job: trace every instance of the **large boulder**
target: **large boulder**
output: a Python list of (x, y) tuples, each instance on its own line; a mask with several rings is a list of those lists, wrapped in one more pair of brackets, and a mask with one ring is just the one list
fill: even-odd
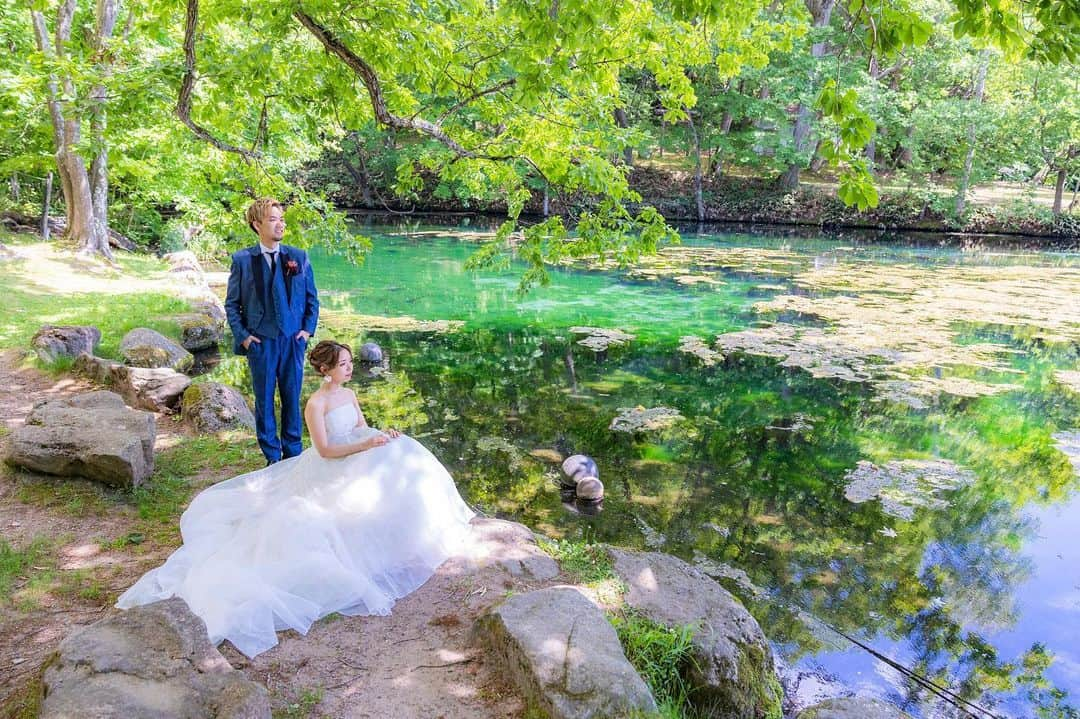
[(210, 348), (219, 344), (222, 340), (224, 328), (223, 322), (217, 320), (208, 313), (199, 312), (182, 315), (177, 318), (181, 328), (181, 344), (186, 350), (193, 352)]
[(616, 633), (600, 609), (575, 587), (556, 586), (509, 597), (479, 618), (473, 626), (472, 641), (488, 648), (503, 671), (527, 698), (552, 719), (588, 719), (592, 717), (618, 717), (656, 712), (656, 704), (647, 687), (624, 655)]
[(152, 414), (128, 408), (119, 395), (108, 391), (95, 391), (70, 398), (53, 400), (38, 404), (27, 418), (25, 425), (14, 430), (8, 462), (37, 472), (63, 476), (79, 476), (114, 486), (137, 487), (151, 475), (154, 466), (153, 449), (156, 435), (155, 420)]
[(911, 719), (910, 715), (889, 703), (876, 698), (855, 696), (829, 699), (804, 710), (797, 715), (797, 719)]
[(134, 328), (121, 339), (120, 350), (126, 364), (133, 367), (156, 368), (168, 368), (184, 373), (193, 366), (194, 358), (191, 353), (179, 345), (155, 331), (147, 328)]
[(110, 384), (112, 380), (112, 368), (123, 365), (119, 362), (95, 356), (85, 351), (76, 357), (72, 370), (89, 378), (99, 384)]
[(191, 383), (191, 379), (185, 375), (165, 367), (153, 368), (131, 367), (118, 364), (111, 367), (109, 383), (131, 406), (157, 412), (170, 412), (176, 409), (182, 396)]
[(203, 275), (203, 269), (196, 255), (192, 251), (184, 250), (169, 253), (164, 255), (163, 259), (169, 264), (170, 272), (178, 273), (183, 272), (191, 272)]
[(85, 352), (92, 354), (101, 339), (101, 333), (98, 328), (91, 326), (62, 326), (44, 325), (35, 334), (31, 340), (31, 346), (43, 362), (51, 363), (63, 357), (74, 358)]
[(271, 719), (271, 708), (266, 690), (234, 670), (209, 641), (204, 622), (192, 613), (183, 600), (175, 597), (112, 615), (72, 634), (62, 641), (57, 655), (42, 675), (46, 694), (39, 716), (43, 719)]
[(781, 716), (783, 693), (777, 678), (770, 646), (758, 623), (734, 596), (698, 569), (671, 555), (609, 548), (614, 570), (629, 588), (625, 598), (626, 603), (652, 621), (671, 627), (693, 625), (693, 666), (688, 678), (694, 690), (691, 700), (702, 715), (727, 719), (748, 719), (777, 718)]
[(243, 396), (235, 389), (227, 385), (215, 382), (190, 384), (184, 392), (181, 401), (182, 418), (200, 432), (217, 432), (222, 430), (244, 428), (255, 430), (255, 419)]

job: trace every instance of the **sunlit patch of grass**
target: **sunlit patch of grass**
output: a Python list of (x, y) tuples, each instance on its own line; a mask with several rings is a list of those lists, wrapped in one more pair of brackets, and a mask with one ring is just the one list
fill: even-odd
[(612, 561), (603, 545), (584, 541), (575, 541), (564, 539), (553, 540), (539, 539), (540, 548), (554, 558), (574, 582), (589, 585), (597, 584), (618, 578), (614, 571)]
[(693, 662), (692, 649), (693, 627), (687, 626), (669, 628), (632, 612), (626, 612), (609, 618), (617, 633), (627, 658), (646, 682), (659, 707), (659, 716), (668, 719), (684, 719), (695, 716), (690, 704), (691, 686), (685, 677)]
[[(97, 352), (99, 356), (117, 358), (122, 336), (135, 327), (148, 327), (170, 337), (179, 337), (180, 327), (171, 317), (190, 311), (188, 303), (159, 285), (156, 277), (165, 267), (159, 259), (144, 256), (118, 257), (119, 270), (83, 263), (50, 245), (17, 241), (17, 245), (27, 256), (26, 260), (5, 265), (6, 271), (0, 274), (0, 293), (4, 298), (5, 311), (0, 319), (0, 347), (26, 348), (35, 332), (44, 324), (65, 325), (94, 325), (102, 331), (102, 340)], [(132, 288), (145, 283), (143, 291)], [(9, 235), (0, 239), (7, 243)]]
[(35, 567), (49, 558), (52, 544), (47, 538), (39, 537), (34, 540), (26, 547), (20, 550), (15, 548), (6, 540), (0, 538), (0, 602), (7, 603), (12, 600), (13, 590), (17, 580), (30, 577), (35, 571)]

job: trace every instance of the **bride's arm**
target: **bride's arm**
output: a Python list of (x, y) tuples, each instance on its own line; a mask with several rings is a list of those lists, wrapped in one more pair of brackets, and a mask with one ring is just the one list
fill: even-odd
[(322, 458), (340, 458), (378, 446), (385, 444), (388, 440), (384, 435), (378, 435), (362, 440), (339, 445), (329, 445), (326, 428), (324, 409), (321, 402), (309, 400), (305, 408), (305, 419), (313, 445)]

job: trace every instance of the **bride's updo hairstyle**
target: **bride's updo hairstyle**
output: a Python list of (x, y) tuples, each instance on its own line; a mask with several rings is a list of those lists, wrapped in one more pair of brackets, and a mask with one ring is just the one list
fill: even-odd
[(328, 340), (322, 340), (312, 349), (308, 352), (308, 360), (311, 365), (319, 375), (324, 375), (331, 369), (337, 365), (342, 351), (348, 352), (351, 357), (352, 351), (349, 346), (336, 342)]

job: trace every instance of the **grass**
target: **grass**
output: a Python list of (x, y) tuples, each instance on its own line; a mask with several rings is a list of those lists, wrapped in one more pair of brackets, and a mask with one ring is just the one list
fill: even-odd
[(18, 579), (32, 577), (38, 564), (49, 559), (52, 545), (49, 540), (40, 537), (32, 541), (30, 545), (21, 550), (16, 550), (6, 539), (0, 539), (0, 602), (5, 604), (11, 602), (14, 587)]
[(693, 663), (692, 650), (693, 627), (688, 626), (669, 628), (632, 612), (624, 612), (608, 617), (617, 633), (626, 657), (645, 681), (657, 703), (660, 717), (667, 719), (688, 719), (696, 715), (690, 704), (691, 687), (684, 677)]
[(71, 516), (83, 517), (88, 516), (105, 516), (114, 511), (121, 497), (117, 490), (112, 490), (92, 481), (75, 479), (42, 478), (27, 476), (20, 480), (15, 496), (20, 503), (46, 508), (56, 508)]
[[(179, 337), (180, 329), (173, 316), (191, 311), (187, 302), (153, 287), (155, 275), (164, 271), (164, 264), (156, 258), (146, 256), (117, 254), (117, 269), (92, 261), (81, 261), (49, 244), (0, 230), (0, 243), (14, 247), (26, 255), (26, 259), (7, 262), (0, 276), (0, 294), (5, 300), (5, 311), (0, 320), (0, 348), (27, 348), (34, 333), (44, 324), (93, 325), (102, 331), (102, 340), (97, 352), (98, 356), (118, 358), (121, 337), (135, 327), (148, 327), (173, 338)], [(145, 291), (133, 290), (133, 285), (147, 282)]]
[(305, 719), (310, 716), (315, 707), (322, 701), (324, 692), (320, 686), (313, 688), (305, 688), (295, 700), (278, 709), (272, 711), (272, 719)]
[(586, 541), (575, 541), (564, 539), (552, 540), (540, 539), (539, 546), (560, 564), (563, 571), (567, 573), (574, 582), (590, 585), (600, 583), (617, 578), (610, 558), (603, 545)]

